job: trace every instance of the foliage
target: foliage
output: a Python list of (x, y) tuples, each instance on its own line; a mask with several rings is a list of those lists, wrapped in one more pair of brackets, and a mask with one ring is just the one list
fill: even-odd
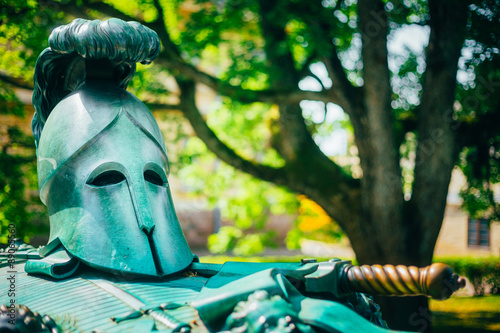
[[(30, 0), (13, 1), (9, 0), (2, 0), (0, 7), (0, 66), (2, 75), (14, 77), (12, 82), (0, 80), (0, 114), (4, 117), (14, 116), (25, 117), (25, 111), (23, 106), (16, 96), (13, 86), (19, 85), (29, 89), (33, 73), (35, 62), (38, 55), (48, 44), (47, 37), (49, 32), (64, 15), (56, 7), (48, 6), (41, 9), (41, 4)], [(16, 125), (4, 125), (1, 130), (0, 155), (0, 243), (7, 243), (6, 226), (12, 223), (16, 225), (16, 236), (27, 242), (35, 235), (46, 234), (48, 230), (48, 222), (45, 214), (46, 209), (39, 200), (37, 191), (36, 162), (34, 141), (30, 134), (26, 133)]]
[(500, 262), (498, 257), (489, 257), (481, 258), (473, 257), (453, 258), (440, 258), (435, 260), (449, 265), (457, 275), (465, 276), (473, 286), (475, 295), (480, 296), (484, 295), (486, 290), (490, 290), (492, 294), (500, 294)]
[[(209, 263), (222, 264), (228, 261), (245, 262), (250, 262), (289, 263), (297, 263), (301, 261), (304, 257), (302, 255), (284, 256), (276, 256), (272, 255), (268, 256), (242, 256), (220, 255), (212, 255), (208, 256), (204, 256), (200, 257), (200, 262)], [(327, 261), (332, 258), (316, 258), (319, 262), (323, 261)]]
[(500, 17), (500, 13), (494, 7), (499, 5), (497, 1), (485, 1), (473, 6), (471, 13), (471, 23), (468, 27), (468, 34), (463, 53), (464, 55), (459, 76), (463, 79), (457, 90), (458, 110), (458, 115), (464, 123), (472, 124), (470, 132), (462, 138), (465, 148), (462, 152), (459, 164), (468, 181), (467, 187), (460, 193), (464, 201), (463, 207), (475, 218), (488, 217), (494, 221), (500, 221), (500, 204), (495, 197), (495, 184), (500, 184), (500, 133), (497, 125), (500, 120), (500, 49), (500, 28), (498, 24)]
[(0, 153), (0, 208), (0, 243), (4, 244), (7, 243), (8, 234), (6, 231), (8, 224), (15, 224), (16, 236), (26, 242), (29, 242), (30, 238), (38, 234), (43, 234), (48, 232), (48, 224), (43, 222), (46, 215), (42, 212), (46, 209), (41, 209), (37, 191), (36, 162), (34, 144), (33, 140), (16, 127), (9, 127), (7, 133), (8, 141), (2, 145)]
[[(275, 236), (273, 231), (263, 229), (270, 214), (280, 215), (285, 213), (294, 214), (298, 205), (295, 195), (283, 188), (258, 180), (231, 167), (217, 159), (200, 139), (196, 137), (180, 136), (184, 138), (182, 149), (169, 152), (172, 168), (183, 181), (184, 186), (194, 195), (200, 195), (208, 201), (209, 206), (221, 208), (222, 220), (234, 222), (234, 226), (223, 226), (218, 233), (210, 236), (208, 240), (208, 248), (213, 253), (223, 253), (231, 251), (237, 255), (249, 255), (263, 252), (265, 248), (275, 244)], [(265, 110), (258, 105), (247, 113), (242, 113), (237, 107), (231, 108), (222, 106), (212, 111), (208, 119), (209, 123), (217, 123), (219, 128), (224, 129), (221, 133), (225, 140), (237, 143), (242, 154), (255, 155), (260, 151), (258, 147), (265, 144), (266, 132), (265, 122), (262, 118)], [(271, 164), (279, 164), (276, 154), (271, 151), (259, 157)]]
[(298, 216), (296, 222), (295, 228), (291, 230), (287, 236), (286, 243), (288, 249), (299, 249), (301, 239), (312, 239), (330, 243), (334, 243), (340, 241), (344, 235), (340, 228), (326, 213), (318, 204), (304, 196), (299, 196), (299, 201), (300, 205), (298, 211)]
[(500, 314), (500, 295), (491, 295), (482, 297), (452, 297), (446, 301), (434, 300), (430, 300), (429, 307), (431, 311), (433, 327), (433, 331), (443, 333), (479, 333), (498, 332), (499, 327), (499, 323), (498, 319)]
[(0, 67), (4, 73), (17, 78), (22, 78), (27, 81), (31, 80), (36, 59), (42, 50), (48, 46), (48, 42), (47, 37), (50, 32), (61, 20), (65, 15), (61, 12), (56, 4), (51, 5), (31, 0), (2, 0), (0, 8)]
[[(461, 92), (469, 103), (464, 103), (462, 111), (464, 113), (463, 117), (471, 117), (471, 113), (479, 113), (478, 116), (469, 121), (473, 123), (476, 131), (470, 134), (475, 137), (474, 142), (468, 144), (461, 154), (460, 166), (468, 181), (467, 187), (462, 191), (461, 195), (464, 200), (464, 207), (472, 216), (477, 218), (486, 216), (495, 221), (500, 221), (500, 205), (495, 198), (495, 184), (500, 184), (500, 134), (496, 125), (499, 121), (500, 99), (495, 91), (500, 85), (500, 56), (496, 55), (493, 60), (486, 60), (477, 71), (476, 78), (472, 83), (473, 88), (466, 86)], [(481, 103), (481, 107), (470, 108), (475, 102)], [(484, 97), (484, 100), (479, 100), (477, 96)], [(481, 95), (486, 91), (486, 95)]]
[(274, 246), (274, 242), (271, 240), (274, 233), (270, 232), (251, 233), (244, 235), (241, 229), (231, 226), (224, 226), (217, 233), (209, 236), (208, 243), (208, 248), (211, 253), (218, 254), (231, 252), (235, 255), (244, 256), (256, 255), (262, 253), (266, 247)]
[(236, 245), (238, 240), (242, 235), (241, 229), (235, 227), (229, 226), (225, 226), (220, 229), (217, 234), (214, 234), (208, 237), (208, 247), (211, 253), (217, 254), (221, 254), (226, 253), (233, 249)]
[[(307, 238), (328, 241), (339, 240), (343, 234), (337, 224), (314, 202), (304, 197), (298, 201), (294, 195), (286, 190), (258, 180), (234, 169), (219, 161), (197, 137), (186, 139), (184, 148), (174, 155), (169, 154), (175, 170), (191, 192), (207, 198), (210, 205), (221, 208), (223, 220), (234, 222), (234, 226), (223, 226), (217, 233), (208, 238), (208, 247), (211, 252), (217, 254), (231, 252), (237, 255), (251, 255), (263, 252), (266, 247), (273, 247), (275, 243), (274, 232), (263, 230), (271, 213), (277, 215), (286, 213), (299, 216), (295, 227), (287, 236), (287, 247), (297, 249), (300, 238)], [(266, 164), (278, 166), (284, 162), (273, 149), (265, 149), (270, 136), (268, 122), (269, 112), (265, 105), (257, 103), (247, 106), (224, 99), (221, 104), (217, 104), (208, 114), (207, 121), (218, 133), (221, 139), (238, 148), (238, 153), (245, 156), (262, 160)]]

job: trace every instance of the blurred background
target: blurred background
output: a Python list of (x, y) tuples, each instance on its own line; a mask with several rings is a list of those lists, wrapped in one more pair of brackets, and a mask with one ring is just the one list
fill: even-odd
[(112, 17), (141, 22), (159, 33), (163, 50), (152, 66), (139, 65), (129, 89), (150, 107), (164, 135), (171, 165), (170, 186), (179, 219), (191, 248), (206, 261), (246, 260), (295, 261), (302, 257), (351, 259), (361, 263), (428, 265), (433, 261), (443, 261), (470, 280), (467, 289), (448, 301), (438, 303), (420, 298), (378, 300), (391, 327), (419, 331), (456, 332), (487, 332), (500, 330), (500, 126), (500, 1), (484, 1), (252, 0), (25, 1), (1, 0), (0, 15), (0, 242), (7, 243), (6, 226), (14, 222), (18, 237), (36, 246), (46, 244), (49, 233), (48, 214), (39, 199), (36, 171), (36, 150), (31, 132), (33, 72), (37, 56), (47, 45), (51, 30), (76, 18), (101, 19)]

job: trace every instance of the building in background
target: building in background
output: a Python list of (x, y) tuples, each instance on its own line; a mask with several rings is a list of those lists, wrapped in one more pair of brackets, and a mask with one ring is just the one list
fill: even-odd
[[(449, 189), (444, 221), (436, 244), (435, 252), (435, 256), (500, 256), (500, 221), (490, 221), (487, 216), (476, 219), (470, 217), (468, 213), (461, 208), (462, 200), (459, 195), (460, 190), (466, 183), (466, 179), (460, 170), (455, 167)], [(496, 201), (500, 200), (500, 194), (497, 190)]]

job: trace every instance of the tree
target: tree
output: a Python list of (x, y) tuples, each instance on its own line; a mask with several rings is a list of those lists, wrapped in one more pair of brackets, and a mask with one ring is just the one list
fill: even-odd
[[(472, 123), (460, 109), (461, 100), (456, 101), (456, 80), (460, 57), (465, 41), (479, 41), (486, 47), (481, 54), (488, 54), (488, 61), (498, 58), (498, 1), (436, 0), (375, 1), (371, 0), (327, 0), (321, 1), (281, 0), (171, 1), (149, 0), (123, 3), (82, 0), (78, 1), (40, 1), (38, 6), (27, 3), (29, 13), (63, 12), (71, 16), (100, 17), (109, 16), (138, 21), (156, 30), (164, 46), (152, 75), (157, 92), (170, 93), (161, 83), (167, 72), (174, 78), (179, 91), (179, 104), (162, 107), (180, 109), (191, 124), (196, 133), (220, 160), (255, 177), (284, 186), (315, 201), (340, 225), (349, 238), (359, 262), (423, 265), (430, 265), (435, 244), (442, 222), (451, 172), (463, 147), (477, 142), (471, 129), (488, 117), (477, 116)], [(313, 139), (319, 127), (304, 117), (300, 103), (303, 99), (338, 104), (349, 116), (363, 173), (358, 179), (323, 153)], [(269, 128), (269, 139), (260, 149), (246, 150), (236, 145), (218, 128), (207, 123), (209, 117), (200, 112), (196, 91), (198, 85), (208, 86), (222, 97), (222, 102), (238, 116), (257, 103), (265, 106)], [(409, 24), (425, 26), (429, 29), (429, 41), (423, 55), (410, 50), (399, 61), (395, 69), (390, 67), (391, 54), (387, 46), (389, 38), (399, 29)], [(426, 300), (419, 298), (390, 300), (396, 306), (386, 313), (395, 328), (419, 329), (419, 307), (425, 310)], [(409, 150), (415, 155), (409, 179), (402, 177), (401, 161)], [(301, 90), (298, 85), (307, 77), (316, 79), (320, 86), (318, 91)], [(332, 84), (327, 84), (310, 67), (318, 63), (323, 64)], [(267, 163), (261, 156), (260, 151), (272, 152), (279, 158), (277, 163)], [(166, 100), (159, 98), (151, 103), (161, 108)], [(484, 115), (497, 114), (494, 107)], [(413, 305), (399, 306), (402, 301)], [(476, 68), (486, 62), (481, 59)]]

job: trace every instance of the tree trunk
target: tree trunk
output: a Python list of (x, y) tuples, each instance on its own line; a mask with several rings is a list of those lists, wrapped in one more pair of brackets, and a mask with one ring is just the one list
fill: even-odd
[[(394, 120), (390, 111), (391, 92), (387, 63), (387, 22), (382, 1), (358, 0), (359, 26), (362, 34), (364, 83), (363, 91), (364, 109), (356, 113), (367, 117), (362, 126), (355, 126), (355, 136), (363, 171), (361, 195), (360, 215), (356, 221), (340, 222), (350, 240), (359, 262), (365, 264), (402, 264), (422, 267), (431, 264), (433, 252), (444, 214), (447, 192), (456, 155), (453, 123), (451, 119), (458, 59), (462, 47), (467, 16), (467, 4), (463, 1), (429, 1), (431, 34), (427, 54), (427, 68), (424, 80), (419, 117), (418, 134), (419, 141), (412, 200), (405, 203), (402, 192), (398, 148), (394, 140)], [(383, 317), (393, 329), (413, 331), (429, 331), (431, 326), (427, 300), (423, 297), (399, 298), (379, 297)], [(336, 207), (324, 207), (332, 215)]]
[(375, 302), (381, 306), (382, 312), (382, 318), (387, 322), (389, 327), (394, 330), (402, 330), (414, 332), (430, 332), (432, 327), (431, 314), (428, 305), (428, 300), (426, 296), (398, 297), (389, 297), (379, 296), (375, 298)]

